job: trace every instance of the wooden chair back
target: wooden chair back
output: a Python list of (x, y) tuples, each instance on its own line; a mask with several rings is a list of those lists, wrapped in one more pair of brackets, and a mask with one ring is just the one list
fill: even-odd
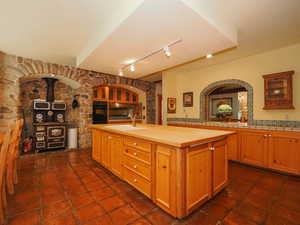
[(5, 180), (6, 168), (7, 164), (6, 164), (8, 152), (10, 147), (12, 131), (11, 126), (6, 133), (5, 133), (1, 147), (0, 156), (0, 224), (4, 224), (5, 218), (6, 197), (5, 186)]
[(14, 192), (14, 185), (16, 177), (16, 160), (19, 154), (19, 146), (21, 133), (21, 129), (23, 122), (22, 120), (17, 120), (16, 123), (15, 128), (12, 133), (10, 142), (6, 159), (7, 170), (6, 177), (6, 183), (9, 194), (13, 194)]

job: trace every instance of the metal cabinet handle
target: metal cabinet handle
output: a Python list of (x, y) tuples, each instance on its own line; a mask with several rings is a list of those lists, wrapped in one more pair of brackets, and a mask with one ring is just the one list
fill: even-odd
[(137, 165), (132, 166), (136, 169), (137, 169)]
[(136, 183), (137, 181), (137, 179), (132, 180)]
[(164, 165), (164, 166), (161, 167), (164, 169), (166, 169), (168, 167)]
[(132, 144), (135, 146), (138, 144), (135, 142)]
[(138, 154), (135, 152), (132, 154), (136, 156)]

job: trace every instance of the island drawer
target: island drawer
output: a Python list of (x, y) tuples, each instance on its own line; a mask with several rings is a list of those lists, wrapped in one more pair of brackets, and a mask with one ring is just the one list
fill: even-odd
[(143, 141), (139, 139), (128, 137), (126, 137), (125, 140), (125, 144), (132, 147), (137, 148), (144, 151), (151, 152), (151, 144), (145, 141)]
[(124, 151), (125, 155), (126, 155), (133, 158), (141, 161), (147, 164), (151, 164), (151, 152), (149, 152), (141, 151), (141, 150), (129, 147), (126, 147), (125, 145)]
[(150, 181), (151, 179), (151, 171), (150, 166), (143, 163), (142, 162), (126, 156), (124, 158), (124, 167), (125, 167), (130, 170), (136, 173), (141, 176)]
[(124, 168), (124, 177), (125, 181), (126, 181), (140, 191), (148, 197), (151, 198), (151, 183), (142, 177), (129, 170), (126, 168)]

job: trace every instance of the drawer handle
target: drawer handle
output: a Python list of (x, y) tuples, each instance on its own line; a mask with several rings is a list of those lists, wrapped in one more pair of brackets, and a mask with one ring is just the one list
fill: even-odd
[(161, 167), (164, 169), (166, 169), (168, 167), (164, 165), (164, 166)]
[(138, 166), (136, 165), (134, 165), (134, 167), (136, 170)]
[(137, 181), (137, 179), (132, 180), (136, 183)]
[(137, 146), (137, 143), (135, 142), (132, 144), (135, 146)]
[(133, 155), (137, 156), (137, 153), (135, 152), (134, 151)]

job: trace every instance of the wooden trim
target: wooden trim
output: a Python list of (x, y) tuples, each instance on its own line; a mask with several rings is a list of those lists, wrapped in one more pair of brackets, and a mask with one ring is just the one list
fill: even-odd
[[(175, 65), (176, 66), (169, 67), (165, 69), (143, 76), (136, 78), (138, 79), (144, 79), (148, 77), (152, 76), (158, 73), (160, 73), (177, 68), (200, 60), (206, 59), (206, 56), (202, 56), (197, 58), (196, 58), (192, 60), (179, 64)], [(213, 53), (213, 56), (216, 56), (224, 53), (229, 52), (238, 48), (238, 46), (234, 46), (234, 47), (229, 48)]]

